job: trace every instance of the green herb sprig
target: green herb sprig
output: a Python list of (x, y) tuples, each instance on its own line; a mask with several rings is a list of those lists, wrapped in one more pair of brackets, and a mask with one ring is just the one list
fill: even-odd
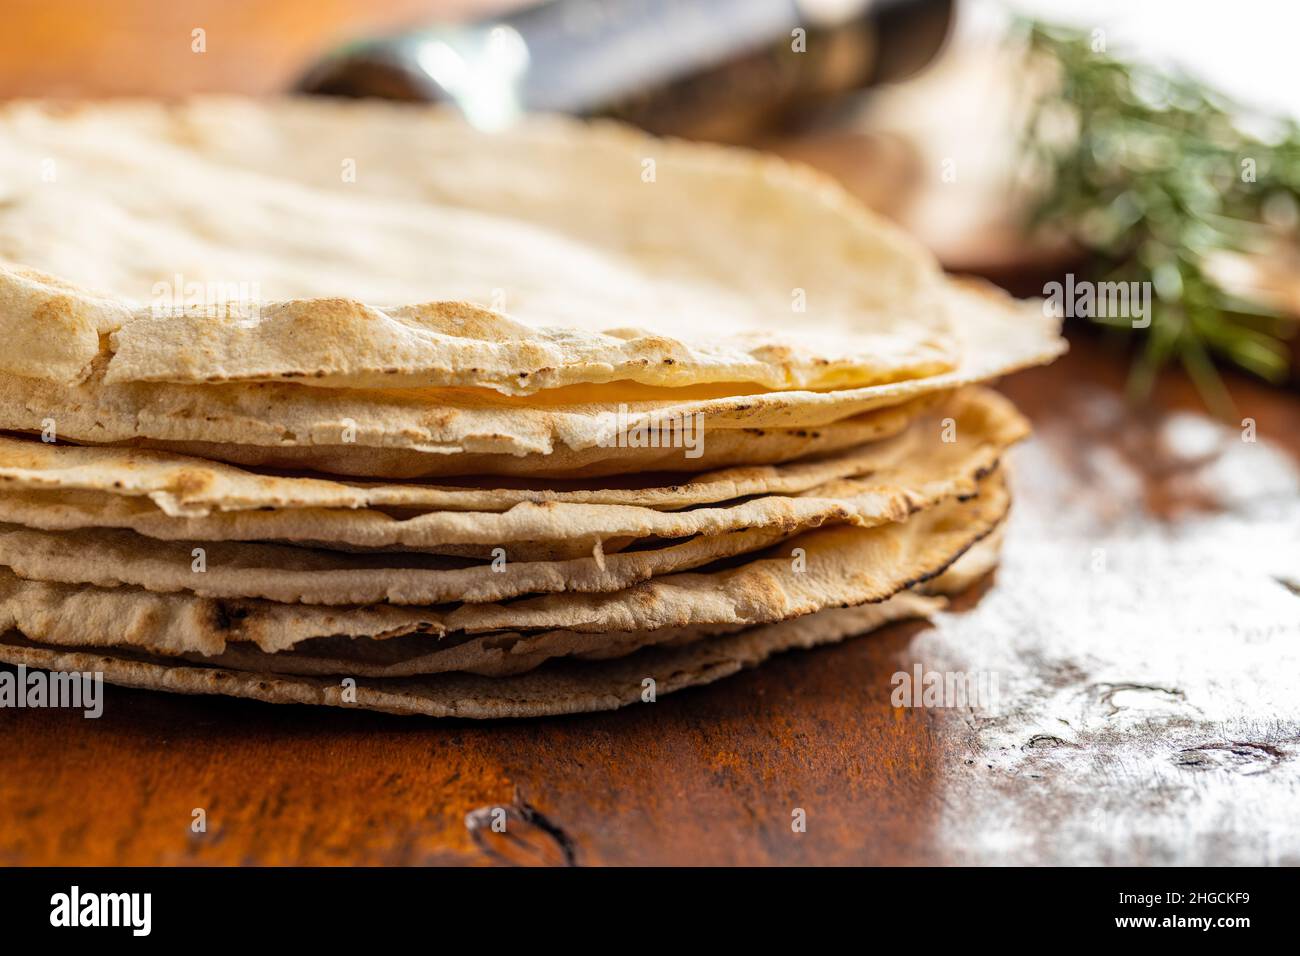
[[(1242, 120), (1260, 120), (1189, 76), (1122, 60), (1100, 50), (1093, 34), (1034, 23), (1026, 24), (1030, 68), (1049, 68), (1056, 80), (1032, 104), (1024, 145), (1032, 165), (1046, 174), (1046, 186), (1027, 221), (1031, 231), (1047, 226), (1063, 232), (1091, 256), (1093, 281), (1151, 282), (1150, 326), (1133, 332), (1146, 337), (1130, 374), (1130, 392), (1136, 399), (1148, 395), (1159, 370), (1171, 361), (1181, 362), (1211, 409), (1228, 416), (1234, 407), (1214, 364), (1217, 357), (1274, 383), (1287, 378), (1291, 353), (1285, 340), (1295, 332), (1296, 322), (1261, 302), (1245, 300), (1225, 288), (1209, 264), (1218, 253), (1262, 255), (1294, 233), (1295, 212), (1300, 206), (1300, 129), (1294, 121), (1274, 120), (1265, 138), (1242, 131)], [(1105, 324), (1132, 329), (1132, 321), (1098, 318)]]

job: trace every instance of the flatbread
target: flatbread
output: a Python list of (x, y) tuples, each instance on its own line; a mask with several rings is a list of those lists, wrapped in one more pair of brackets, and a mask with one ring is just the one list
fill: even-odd
[(655, 698), (689, 687), (711, 683), (758, 664), (774, 654), (794, 648), (810, 648), (866, 633), (890, 621), (932, 613), (932, 600), (907, 592), (881, 604), (826, 612), (809, 618), (779, 623), (681, 647), (651, 648), (630, 656), (600, 661), (561, 661), (514, 676), (494, 677), (463, 673), (447, 673), (421, 677), (363, 680), (350, 687), (341, 677), (271, 674), (158, 659), (122, 648), (79, 650), (35, 644), (14, 631), (0, 636), (0, 662), (54, 671), (95, 673), (114, 685), (189, 694), (221, 695), (278, 703), (325, 705), (400, 714), (481, 719), (548, 716), (612, 710), (641, 701), (649, 678), (655, 681)]
[[(526, 456), (530, 469), (543, 474), (608, 474), (647, 468), (643, 449), (626, 446), (643, 426), (656, 436), (683, 422), (702, 429), (705, 449), (721, 433), (740, 428), (813, 428), (938, 392), (957, 388), (1056, 357), (1064, 349), (1056, 320), (1045, 316), (1040, 308), (1015, 306), (1004, 295), (953, 287), (950, 293), (961, 316), (962, 360), (954, 372), (888, 384), (828, 391), (770, 391), (720, 397), (691, 397), (691, 389), (660, 389), (676, 396), (623, 402), (615, 385), (581, 388), (577, 403), (510, 398), (481, 389), (325, 390), (275, 383), (201, 386), (104, 383), (104, 365), (96, 365), (87, 381), (70, 387), (0, 373), (0, 429), (39, 432), (53, 423), (57, 436), (85, 443), (144, 442), (219, 460), (255, 465), (285, 464), (321, 471), (385, 477), (388, 461), (375, 462), (371, 449), (398, 450), (426, 455), (419, 472), (430, 474), (516, 473), (524, 463), (510, 456)], [(657, 448), (659, 467), (717, 467), (734, 461), (694, 465), (686, 447)], [(554, 456), (560, 448), (586, 453), (578, 462)]]
[[(797, 648), (807, 649), (864, 634), (895, 620), (932, 615), (943, 601), (908, 590), (879, 603), (825, 610), (810, 616), (683, 643), (669, 642), (612, 659), (555, 661), (513, 676), (442, 673), (415, 677), (359, 680), (350, 672), (354, 686), (345, 685), (343, 677), (292, 675), (157, 659), (123, 648), (72, 651), (37, 644), (12, 631), (0, 637), (0, 661), (57, 671), (98, 673), (111, 684), (189, 694), (215, 694), (278, 703), (328, 705), (408, 715), (473, 718), (536, 717), (617, 709), (646, 699), (647, 681), (653, 680), (654, 698), (689, 687), (711, 683), (757, 664), (778, 653)], [(290, 655), (264, 655), (240, 654), (241, 661), (257, 668)], [(985, 552), (960, 576), (965, 579), (988, 558)]]
[(564, 593), (517, 600), (509, 603), (464, 604), (454, 607), (403, 607), (388, 605), (341, 607), (276, 603), (249, 599), (207, 599), (184, 594), (158, 594), (134, 588), (103, 588), (21, 580), (6, 570), (0, 571), (0, 630), (15, 628), (40, 643), (76, 646), (131, 646), (162, 653), (219, 653), (231, 642), (250, 642), (267, 652), (283, 651), (312, 638), (338, 636), (384, 639), (416, 633), (434, 635), (524, 630), (631, 631), (723, 624), (760, 625), (829, 608), (878, 601), (939, 573), (1000, 523), (1010, 503), (1005, 487), (996, 473), (981, 484), (979, 497), (945, 502), (903, 521), (868, 529), (845, 526), (818, 529), (790, 539), (776, 556), (762, 557), (722, 571), (669, 574), (611, 594)]
[(577, 450), (557, 445), (548, 453), (511, 454), (430, 452), (401, 448), (319, 444), (267, 446), (137, 439), (131, 445), (250, 467), (366, 478), (417, 479), (436, 477), (501, 476), (511, 479), (544, 480), (600, 479), (622, 481), (647, 473), (689, 473), (741, 466), (779, 464), (839, 452), (901, 431), (931, 396), (924, 396), (921, 401), (874, 411), (816, 427), (724, 428), (710, 431), (697, 457), (686, 457), (680, 447), (613, 447), (597, 445)]
[[(803, 529), (842, 520), (864, 527), (889, 522), (948, 498), (967, 495), (1028, 427), (1003, 398), (988, 393), (968, 396), (952, 410), (953, 442), (943, 442), (941, 420), (919, 422), (913, 430), (878, 447), (868, 475), (815, 487), (799, 497), (763, 496), (726, 508), (702, 508), (686, 512), (661, 512), (621, 505), (520, 504), (507, 513), (433, 512), (403, 523), (421, 522), (422, 534), (440, 527), (435, 544), (477, 543), (500, 548), (504, 561), (467, 567), (451, 562), (405, 562), (395, 555), (362, 562), (360, 555), (259, 543), (231, 543), (232, 539), (284, 537), (272, 521), (277, 512), (223, 513), (195, 519), (177, 519), (155, 512), (135, 527), (174, 539), (160, 542), (129, 531), (97, 527), (53, 533), (0, 523), (0, 564), (26, 579), (103, 587), (134, 586), (157, 592), (185, 591), (213, 598), (253, 597), (288, 603), (345, 605), (384, 602), (407, 605), (497, 601), (529, 593), (616, 591), (653, 577), (764, 548)], [(583, 542), (605, 534), (686, 538), (672, 545), (558, 561), (523, 561), (510, 558), (512, 540), (573, 536)], [(334, 510), (340, 525), (393, 522), (385, 514)], [(148, 511), (152, 506), (141, 498), (108, 498), (103, 514), (113, 514), (113, 503)], [(203, 541), (203, 572), (194, 572), (194, 542)], [(222, 527), (241, 517), (252, 520), (241, 529)], [(326, 537), (318, 516), (310, 537)], [(628, 521), (655, 519), (632, 530)], [(52, 510), (37, 510), (35, 520), (45, 520)]]
[(743, 529), (794, 531), (838, 520), (867, 525), (899, 519), (942, 498), (972, 492), (976, 478), (992, 468), (1005, 449), (1028, 434), (1028, 423), (997, 393), (985, 390), (964, 393), (946, 412), (924, 418), (900, 435), (875, 445), (876, 467), (859, 477), (835, 480), (793, 496), (766, 495), (723, 506), (669, 512), (635, 506), (521, 502), (505, 512), (427, 512), (403, 519), (377, 509), (326, 509), (310, 508), (223, 512), (192, 518), (167, 516), (146, 499), (86, 491), (51, 499), (49, 492), (0, 496), (0, 520), (51, 530), (91, 527), (125, 528), (150, 537), (191, 542), (270, 540), (341, 544), (362, 548), (434, 549), (459, 544), (503, 549), (508, 560), (513, 542), (572, 540), (589, 547), (605, 538), (674, 538), (725, 533)]
[[(198, 99), (180, 103), (8, 104), (0, 111), (0, 181), (11, 185), (0, 206), (0, 257), (30, 268), (0, 273), (0, 335), (20, 328), (30, 349), (3, 352), (0, 369), (65, 384), (82, 379), (95, 359), (108, 359), (107, 382), (167, 381), (187, 384), (291, 379), (315, 387), (483, 387), (514, 396), (571, 384), (629, 381), (673, 387), (713, 382), (749, 382), (780, 389), (870, 384), (942, 371), (952, 363), (936, 264), (913, 240), (869, 213), (828, 178), (751, 151), (660, 140), (615, 124), (542, 117), (491, 137), (475, 131), (450, 108), (322, 101)], [(101, 291), (88, 300), (67, 293), (67, 281)], [(129, 315), (101, 315), (105, 299)], [(790, 328), (802, 302), (809, 323)], [(240, 148), (212, 132), (228, 130)]]
[[(0, 662), (103, 671), (111, 682), (270, 700), (351, 704), (344, 676), (361, 676), (356, 705), (395, 712), (482, 717), (563, 713), (638, 701), (649, 677), (660, 694), (727, 675), (788, 647), (811, 646), (943, 606), (943, 593), (986, 571), (1010, 500), (999, 462), (1028, 426), (1005, 400), (972, 385), (1061, 354), (1058, 320), (985, 287), (948, 282), (922, 247), (866, 212), (827, 179), (752, 152), (660, 140), (610, 124), (540, 117), (496, 137), (474, 131), (447, 108), (382, 104), (204, 98), (177, 104), (0, 104), (0, 431), (0, 481), (0, 614)], [(430, 476), (467, 477), (437, 485), (401, 483)], [(329, 481), (330, 473), (380, 481)]]
[(203, 572), (195, 572), (193, 543), (151, 540), (127, 531), (100, 529), (53, 533), (0, 524), (0, 565), (24, 579), (109, 588), (129, 586), (159, 593), (185, 592), (211, 598), (259, 598), (279, 602), (323, 605), (480, 603), (505, 600), (527, 594), (567, 592), (606, 593), (626, 588), (656, 576), (701, 567), (716, 561), (762, 550), (791, 535), (785, 530), (749, 530), (693, 537), (658, 547), (556, 560), (512, 560), (499, 564), (402, 553), (354, 554), (273, 544), (209, 542), (203, 544)]
[[(499, 633), (433, 642), (422, 636), (399, 637), (381, 641), (362, 638), (324, 638), (310, 640), (277, 654), (267, 654), (250, 645), (231, 643), (219, 656), (181, 655), (194, 662), (263, 673), (393, 678), (453, 672), (466, 672), (498, 677), (526, 672), (554, 657), (567, 656), (598, 660), (622, 657), (648, 646), (680, 646), (744, 630), (744, 626), (732, 624), (659, 629), (652, 631), (590, 633), (561, 630), (527, 633)], [(995, 567), (1001, 550), (1001, 526), (973, 546), (940, 575), (877, 604), (851, 610), (864, 613), (866, 608), (890, 606), (890, 612), (906, 609), (906, 616), (927, 616), (947, 605), (942, 596), (962, 592)], [(801, 620), (810, 623), (825, 615), (845, 614), (840, 608), (818, 612)]]
[(620, 481), (547, 481), (534, 477), (525, 484), (489, 478), (459, 485), (381, 484), (259, 473), (202, 458), (123, 446), (83, 446), (0, 435), (0, 488), (96, 491), (147, 498), (172, 517), (203, 517), (213, 512), (276, 508), (399, 508), (426, 511), (504, 511), (521, 502), (620, 505), (672, 510), (763, 494), (794, 494), (834, 480), (859, 476), (880, 465), (880, 451), (873, 441), (896, 434), (932, 403), (924, 399), (869, 414), (880, 426), (870, 439), (838, 452), (788, 464), (729, 467), (664, 482), (674, 476), (658, 472), (630, 476)]

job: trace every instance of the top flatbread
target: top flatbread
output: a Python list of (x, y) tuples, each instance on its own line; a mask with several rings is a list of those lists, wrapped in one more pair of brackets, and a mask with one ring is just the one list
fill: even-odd
[(624, 381), (660, 386), (745, 382), (772, 389), (850, 387), (922, 377), (950, 369), (955, 361), (934, 264), (919, 246), (865, 210), (827, 178), (750, 151), (665, 141), (613, 124), (540, 117), (504, 134), (485, 135), (439, 107), (302, 100), (199, 99), (177, 104), (137, 102), (69, 106), (27, 102), (0, 108), (0, 259), (25, 267), (0, 270), (0, 333), (6, 341), (0, 371), (63, 383), (83, 380), (96, 359), (107, 359), (106, 383), (284, 381), (324, 387), (393, 388), (476, 386), (513, 396), (575, 384)]

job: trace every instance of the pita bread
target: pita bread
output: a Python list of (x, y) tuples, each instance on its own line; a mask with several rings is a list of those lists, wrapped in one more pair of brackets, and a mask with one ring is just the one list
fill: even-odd
[[(366, 681), (347, 688), (341, 677), (261, 673), (159, 659), (123, 648), (71, 649), (39, 645), (12, 631), (0, 637), (0, 662), (54, 671), (96, 673), (114, 685), (189, 694), (225, 695), (268, 702), (337, 706), (399, 714), (482, 719), (549, 716), (617, 709), (641, 701), (647, 677), (656, 680), (656, 697), (692, 686), (708, 684), (758, 664), (774, 654), (794, 648), (810, 648), (867, 632), (893, 620), (930, 614), (932, 599), (906, 593), (881, 604), (826, 612), (808, 619), (765, 626), (681, 647), (651, 648), (630, 656), (600, 661), (560, 661), (515, 676), (495, 677), (461, 673)], [(345, 698), (345, 689), (356, 696), (354, 703)]]
[(353, 445), (265, 446), (138, 439), (129, 444), (248, 467), (300, 472), (309, 471), (364, 478), (417, 479), (444, 476), (501, 476), (526, 480), (604, 479), (615, 482), (646, 473), (689, 473), (733, 467), (778, 464), (836, 452), (900, 432), (932, 396), (894, 408), (885, 408), (818, 427), (720, 429), (710, 431), (696, 458), (685, 457), (680, 447), (618, 447), (594, 446), (578, 450), (557, 445), (549, 454), (448, 454), (400, 448), (378, 448)]
[[(290, 448), (294, 466), (350, 474), (372, 474), (377, 469), (368, 449), (398, 449), (428, 454), (427, 474), (490, 473), (494, 465), (508, 472), (523, 462), (458, 459), (458, 455), (531, 456), (529, 464), (545, 473), (596, 473), (646, 469), (641, 449), (617, 446), (639, 427), (658, 429), (663, 423), (700, 422), (706, 445), (733, 428), (810, 428), (979, 381), (1054, 358), (1064, 349), (1056, 320), (1044, 316), (1041, 308), (1013, 307), (1003, 295), (953, 289), (961, 315), (962, 361), (954, 372), (909, 381), (821, 392), (765, 392), (724, 397), (690, 398), (690, 389), (663, 389), (659, 393), (685, 393), (682, 397), (623, 402), (616, 387), (592, 386), (581, 391), (583, 402), (546, 405), (537, 398), (513, 399), (480, 389), (362, 391), (341, 389), (324, 390), (276, 383), (200, 386), (104, 383), (104, 367), (98, 364), (87, 381), (72, 387), (0, 374), (0, 429), (38, 432), (52, 421), (59, 437), (90, 443), (141, 442), (200, 452), (201, 456), (253, 465), (283, 463)], [(589, 453), (580, 463), (552, 457), (560, 447)], [(659, 458), (692, 469), (683, 447)], [(329, 448), (317, 457), (308, 450), (318, 444)], [(602, 401), (585, 400), (597, 393), (608, 396)]]
[[(91, 491), (145, 497), (172, 517), (203, 517), (213, 512), (277, 508), (398, 508), (425, 511), (504, 511), (521, 502), (620, 505), (672, 510), (763, 494), (794, 494), (834, 480), (859, 476), (879, 465), (880, 451), (874, 443), (865, 441), (838, 453), (789, 464), (730, 467), (662, 483), (673, 476), (654, 471), (596, 485), (589, 481), (548, 482), (535, 477), (525, 485), (488, 478), (457, 485), (381, 484), (261, 474), (202, 458), (122, 446), (78, 446), (0, 436), (0, 485), (8, 488)], [(926, 399), (870, 414), (880, 426), (872, 441), (896, 434), (921, 411)]]
[[(157, 592), (185, 591), (212, 598), (253, 597), (281, 602), (342, 605), (382, 602), (405, 605), (497, 601), (528, 593), (617, 591), (649, 578), (763, 548), (806, 528), (844, 520), (863, 528), (896, 520), (948, 498), (970, 495), (1011, 443), (1026, 434), (1027, 426), (1004, 399), (988, 393), (968, 396), (952, 410), (953, 442), (943, 442), (941, 421), (924, 422), (878, 449), (869, 476), (832, 482), (793, 498), (764, 495), (727, 508), (702, 508), (686, 512), (661, 512), (621, 505), (521, 504), (506, 513), (432, 512), (406, 522), (423, 522), (421, 534), (438, 527), (435, 544), (466, 543), (497, 547), (508, 557), (515, 527), (525, 538), (575, 535), (581, 542), (607, 534), (687, 539), (676, 545), (561, 561), (513, 561), (468, 567), (425, 561), (414, 568), (392, 557), (362, 563), (358, 555), (258, 543), (229, 543), (242, 537), (283, 537), (266, 523), (231, 533), (218, 525), (245, 512), (194, 519), (172, 519), (156, 512), (144, 528), (165, 524), (167, 533), (183, 543), (161, 542), (127, 531), (98, 528), (52, 533), (0, 524), (0, 564), (26, 579), (103, 587), (134, 586)], [(194, 572), (193, 541), (204, 540), (204, 571)], [(335, 511), (344, 524), (375, 516), (374, 512)], [(215, 524), (202, 539), (186, 535), (187, 528)], [(139, 498), (109, 498), (111, 502), (150, 508)], [(634, 531), (619, 527), (638, 518), (655, 520)], [(258, 520), (278, 513), (261, 511), (246, 514)]]
[[(126, 531), (99, 529), (53, 533), (0, 524), (0, 564), (23, 579), (110, 588), (129, 586), (160, 593), (185, 592), (209, 598), (259, 598), (279, 602), (323, 605), (480, 603), (505, 600), (523, 595), (565, 591), (603, 593), (621, 590), (656, 576), (699, 567), (727, 558), (762, 550), (791, 535), (784, 530), (753, 530), (694, 537), (662, 547), (557, 560), (512, 560), (500, 565), (421, 555), (393, 554), (353, 554), (272, 544), (211, 542), (203, 545), (205, 570), (196, 574), (192, 544), (151, 540)], [(408, 557), (423, 558), (412, 567)]]
[(1060, 322), (986, 287), (947, 281), (927, 253), (816, 175), (746, 151), (658, 140), (611, 124), (537, 117), (498, 137), (473, 131), (448, 109), (390, 104), (203, 99), (178, 104), (0, 105), (0, 337), (0, 430), (43, 437), (0, 436), (0, 602), (0, 661), (104, 671), (112, 682), (285, 701), (345, 704), (343, 676), (361, 676), (359, 706), (396, 712), (487, 717), (606, 709), (639, 700), (647, 676), (661, 693), (722, 677), (784, 649), (833, 641), (900, 617), (927, 614), (992, 564), (1009, 497), (999, 461), (1028, 426), (1009, 403), (976, 384), (1061, 354)]
[[(193, 523), (219, 520), (217, 516), (207, 519), (170, 519), (140, 504), (138, 499), (118, 498), (98, 492), (75, 492), (43, 491), (0, 494), (0, 521), (48, 531), (65, 531), (86, 528), (130, 528), (161, 540), (170, 538), (197, 542), (199, 527)], [(512, 561), (552, 561), (571, 560), (593, 555), (617, 553), (637, 544), (635, 539), (624, 537), (594, 539), (574, 538), (560, 540), (510, 542), (506, 558)], [(416, 547), (395, 546), (371, 549), (338, 541), (326, 542), (307, 539), (293, 542), (296, 546), (318, 548), (351, 554), (367, 554), (373, 552), (406, 552), (471, 559), (481, 562), (496, 560), (500, 557), (499, 545), (424, 545)], [(190, 538), (178, 534), (177, 520), (190, 522)], [(219, 528), (212, 527), (213, 541), (222, 541)]]
[[(7, 104), (0, 112), (0, 181), (14, 186), (0, 206), (0, 256), (30, 268), (0, 273), (1, 332), (43, 325), (47, 336), (26, 335), (32, 350), (4, 352), (0, 369), (65, 384), (81, 379), (96, 359), (108, 359), (107, 383), (166, 381), (186, 384), (288, 380), (325, 388), (483, 387), (514, 396), (572, 384), (629, 381), (672, 386), (741, 381), (781, 389), (873, 384), (942, 371), (953, 364), (935, 264), (916, 243), (866, 211), (828, 178), (750, 151), (661, 140), (615, 125), (543, 117), (491, 137), (475, 131), (450, 109), (323, 101), (198, 99), (183, 103)], [(816, 325), (791, 332), (792, 302), (801, 294)], [(238, 151), (206, 131), (238, 123)], [(67, 282), (103, 291), (91, 297), (69, 296)]]
[(0, 630), (15, 628), (39, 643), (78, 646), (132, 646), (160, 653), (219, 653), (231, 642), (251, 642), (267, 652), (279, 652), (311, 638), (336, 636), (384, 639), (415, 633), (435, 635), (523, 630), (632, 631), (717, 624), (759, 624), (809, 614), (825, 608), (875, 602), (942, 572), (957, 557), (1001, 522), (1009, 504), (1005, 487), (996, 474), (982, 483), (979, 496), (965, 501), (951, 500), (903, 521), (869, 529), (841, 526), (818, 529), (790, 539), (776, 556), (763, 557), (717, 572), (687, 572), (654, 578), (626, 590), (600, 595), (569, 593), (527, 598), (504, 604), (464, 604), (451, 608), (380, 605), (341, 608), (239, 599), (214, 600), (183, 594), (158, 594), (132, 588), (103, 589), (19, 579), (6, 569), (0, 572)]
[[(353, 689), (355, 700), (345, 699), (342, 677), (290, 675), (162, 660), (123, 648), (72, 651), (33, 643), (14, 631), (0, 636), (0, 661), (58, 671), (99, 673), (111, 684), (189, 694), (217, 694), (278, 703), (329, 705), (409, 715), (473, 718), (534, 717), (615, 709), (642, 701), (647, 677), (655, 681), (655, 696), (716, 681), (789, 649), (816, 647), (870, 631), (894, 620), (931, 615), (943, 601), (904, 590), (884, 602), (821, 611), (808, 617), (751, 628), (736, 633), (649, 648), (611, 659), (555, 661), (515, 676), (494, 677), (457, 673), (360, 681)], [(242, 661), (258, 667), (290, 655), (240, 654)], [(987, 553), (972, 557), (978, 565), (987, 560)]]
[[(71, 497), (22, 511), (24, 501), (32, 495), (0, 498), (0, 518), (53, 531), (88, 526), (126, 528), (150, 537), (191, 542), (268, 540), (339, 543), (361, 548), (430, 549), (462, 544), (504, 549), (509, 560), (512, 542), (573, 540), (589, 547), (605, 538), (677, 538), (724, 533), (743, 529), (793, 531), (839, 520), (866, 526), (899, 519), (946, 497), (972, 493), (977, 478), (991, 470), (1006, 448), (1028, 434), (1028, 424), (1005, 399), (990, 391), (964, 393), (944, 415), (923, 419), (905, 433), (874, 445), (875, 466), (860, 478), (840, 479), (793, 496), (765, 495), (730, 505), (669, 512), (635, 506), (521, 502), (505, 512), (427, 512), (403, 519), (375, 509), (298, 509), (221, 512), (197, 518), (171, 518), (144, 499), (84, 492), (80, 494), (89, 503), (79, 511)], [(174, 569), (188, 572), (188, 557)], [(117, 564), (125, 557), (119, 550), (110, 561)], [(67, 557), (79, 564), (75, 548)]]
[[(466, 672), (498, 677), (526, 672), (557, 656), (572, 656), (595, 661), (622, 657), (648, 646), (681, 646), (745, 629), (742, 625), (712, 625), (633, 632), (588, 633), (561, 630), (532, 633), (498, 633), (432, 643), (424, 636), (398, 637), (387, 640), (324, 638), (306, 641), (287, 651), (271, 655), (245, 644), (229, 643), (223, 653), (214, 656), (182, 655), (188, 660), (246, 671), (283, 674), (344, 675), (391, 678), (454, 672)], [(876, 604), (849, 610), (869, 618), (869, 608), (891, 606), (891, 612), (906, 609), (906, 616), (927, 616), (946, 605), (941, 596), (961, 592), (996, 566), (1001, 546), (1001, 527), (973, 546), (939, 576)], [(840, 608), (817, 612), (802, 621), (810, 623), (825, 615), (849, 614)]]

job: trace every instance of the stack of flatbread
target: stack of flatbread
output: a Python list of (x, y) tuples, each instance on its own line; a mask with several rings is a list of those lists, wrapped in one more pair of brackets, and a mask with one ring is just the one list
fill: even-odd
[(181, 104), (9, 105), (0, 117), (0, 632), (0, 661), (101, 674), (110, 682), (166, 690), (465, 717), (540, 715), (617, 707), (725, 676), (780, 651), (848, 638), (900, 618), (926, 615), (992, 565), (1009, 496), (1000, 459), (1028, 428), (1008, 401), (978, 383), (1060, 354), (1058, 328), (1039, 308), (946, 280), (924, 252), (811, 172), (749, 152), (657, 140), (616, 126), (540, 117), (504, 134), (480, 134), (438, 109), (389, 105), (204, 99)]

